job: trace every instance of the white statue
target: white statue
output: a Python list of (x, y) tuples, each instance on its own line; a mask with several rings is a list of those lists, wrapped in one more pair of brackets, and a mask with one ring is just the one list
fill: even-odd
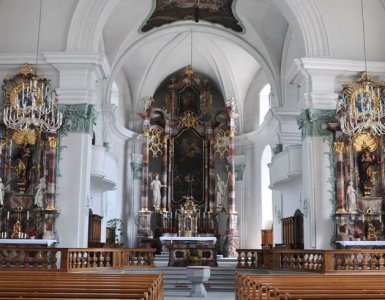
[(159, 179), (159, 175), (157, 174), (155, 174), (155, 179), (152, 180), (150, 184), (152, 190), (153, 196), (153, 205), (155, 210), (159, 210), (160, 209), (160, 205), (161, 195), (160, 189), (162, 186), (161, 182)]
[(346, 192), (347, 206), (348, 212), (356, 212), (356, 191), (353, 186), (353, 182), (350, 180), (347, 187)]
[(35, 206), (42, 208), (44, 208), (44, 198), (46, 191), (46, 183), (44, 177), (41, 177), (38, 185), (37, 186), (37, 191), (35, 196), (35, 200), (34, 202)]
[(217, 207), (223, 207), (224, 203), (224, 199), (226, 191), (226, 185), (223, 180), (221, 180), (220, 176), (217, 173), (216, 195)]
[(8, 186), (4, 186), (4, 182), (3, 184), (2, 179), (0, 176), (0, 207), (3, 207), (4, 206), (4, 202), (5, 190), (6, 190)]

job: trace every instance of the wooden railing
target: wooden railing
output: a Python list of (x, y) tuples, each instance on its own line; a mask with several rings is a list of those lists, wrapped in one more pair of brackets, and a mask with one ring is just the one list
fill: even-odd
[(68, 271), (74, 271), (98, 269), (111, 269), (134, 268), (140, 267), (143, 268), (149, 268), (154, 266), (154, 254), (157, 249), (147, 248), (78, 248), (54, 248), (32, 247), (0, 247), (0, 270), (23, 270), (36, 271), (43, 270), (47, 271), (51, 270)]
[(348, 249), (326, 250), (284, 250), (274, 249), (270, 250), (252, 249), (237, 249), (238, 257), (237, 269), (269, 269), (278, 270), (305, 271), (322, 273), (343, 271), (346, 272), (356, 272), (369, 271), (374, 272), (378, 271), (383, 272), (385, 269), (385, 249)]

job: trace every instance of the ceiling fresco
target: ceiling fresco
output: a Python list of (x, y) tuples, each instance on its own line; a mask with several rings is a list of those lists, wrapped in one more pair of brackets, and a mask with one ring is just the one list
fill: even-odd
[(178, 21), (189, 21), (193, 20), (198, 23), (200, 20), (223, 25), (224, 27), (229, 28), (237, 32), (242, 32), (243, 29), (239, 22), (235, 17), (232, 10), (233, 3), (237, 0), (156, 0), (153, 5), (154, 7), (153, 12), (141, 29), (142, 32), (146, 32), (156, 27), (158, 27)]

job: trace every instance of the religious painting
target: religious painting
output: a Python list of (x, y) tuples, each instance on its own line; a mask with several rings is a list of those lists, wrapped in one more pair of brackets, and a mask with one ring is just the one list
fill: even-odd
[(188, 86), (179, 92), (178, 103), (177, 113), (179, 114), (183, 114), (189, 112), (195, 113), (195, 114), (199, 115), (200, 113), (200, 103), (199, 98), (200, 100), (200, 94), (197, 90), (190, 86)]
[(196, 203), (203, 203), (204, 199), (204, 180), (205, 176), (204, 171), (204, 161), (205, 153), (204, 140), (194, 129), (184, 129), (174, 140), (174, 161), (172, 173), (173, 185), (173, 203), (181, 203), (185, 201), (187, 197), (193, 197)]
[(156, 0), (153, 5), (153, 11), (151, 15), (144, 24), (141, 30), (142, 32), (146, 32), (156, 27), (171, 23), (178, 21), (193, 20), (198, 23), (201, 20), (213, 23), (220, 24), (237, 32), (242, 32), (243, 28), (233, 14), (232, 7), (236, 0)]

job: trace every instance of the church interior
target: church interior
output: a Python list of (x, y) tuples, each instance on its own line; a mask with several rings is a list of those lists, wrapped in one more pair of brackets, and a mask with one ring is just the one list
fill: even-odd
[[(345, 277), (364, 270), (378, 275), (385, 270), (385, 46), (385, 0), (52, 0), (0, 0), (0, 77), (2, 81), (0, 122), (0, 270), (38, 271), (48, 283), (51, 270), (65, 270), (69, 281), (76, 271), (153, 268), (157, 256), (167, 256), (167, 268), (188, 268), (192, 265), (212, 272), (225, 261), (232, 261), (237, 273), (232, 281), (237, 299), (248, 299), (251, 287), (262, 296), (266, 277), (249, 277), (241, 271), (277, 270), (340, 274)], [(164, 273), (146, 275), (152, 286), (147, 299), (164, 299)], [(383, 285), (372, 277), (362, 281), (363, 285)], [(301, 299), (282, 293), (274, 299)], [(281, 291), (291, 290), (277, 281)], [(196, 287), (194, 295), (207, 295)], [(354, 299), (354, 294), (343, 299)]]

